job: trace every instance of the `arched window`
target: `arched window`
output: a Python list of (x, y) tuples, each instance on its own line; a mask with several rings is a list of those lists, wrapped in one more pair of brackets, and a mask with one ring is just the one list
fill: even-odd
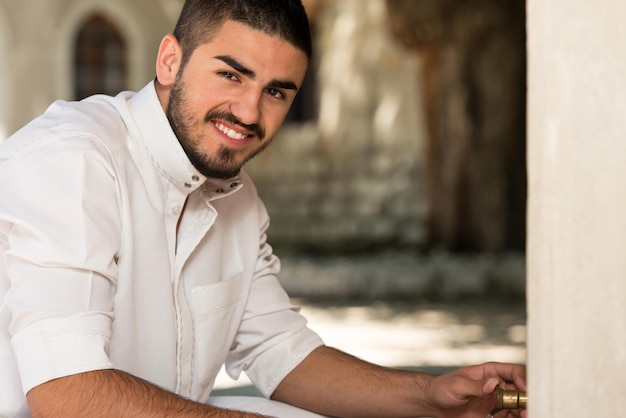
[(98, 93), (113, 95), (127, 89), (127, 48), (123, 38), (113, 23), (105, 17), (100, 15), (93, 15), (87, 19), (79, 31), (76, 39), (74, 63), (75, 70), (74, 89), (74, 95), (76, 99), (82, 99), (88, 96)]

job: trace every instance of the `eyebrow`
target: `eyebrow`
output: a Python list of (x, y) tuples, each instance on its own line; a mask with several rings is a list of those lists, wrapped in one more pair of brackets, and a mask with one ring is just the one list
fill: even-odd
[[(231, 67), (235, 70), (247, 77), (251, 79), (256, 79), (256, 73), (244, 65), (234, 58), (230, 56), (226, 55), (221, 55), (213, 57), (225, 63)], [(292, 81), (286, 80), (272, 79), (268, 85), (274, 87), (291, 90), (298, 91), (298, 86)]]

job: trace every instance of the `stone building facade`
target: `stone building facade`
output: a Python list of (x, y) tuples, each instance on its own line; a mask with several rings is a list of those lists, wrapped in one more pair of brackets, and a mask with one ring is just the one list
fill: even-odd
[(154, 57), (162, 36), (171, 30), (182, 2), (177, 0), (51, 0), (43, 2), (36, 0), (1, 0), (0, 5), (0, 49), (2, 56), (0, 63), (0, 85), (2, 89), (0, 109), (0, 134), (5, 137), (39, 114), (55, 99), (74, 99), (72, 86), (76, 70), (73, 64), (77, 35), (90, 16), (101, 15), (107, 18), (125, 41), (126, 47), (126, 64), (128, 71), (126, 88), (139, 89), (154, 77)]

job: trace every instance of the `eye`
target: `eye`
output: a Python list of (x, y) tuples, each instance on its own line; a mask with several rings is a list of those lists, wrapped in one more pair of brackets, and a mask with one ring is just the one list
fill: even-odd
[(231, 72), (225, 71), (224, 71), (217, 73), (221, 76), (226, 79), (234, 81), (238, 81), (239, 79), (237, 75)]
[(284, 100), (286, 97), (286, 95), (281, 91), (275, 88), (271, 88), (271, 87), (266, 89), (266, 93), (277, 99)]

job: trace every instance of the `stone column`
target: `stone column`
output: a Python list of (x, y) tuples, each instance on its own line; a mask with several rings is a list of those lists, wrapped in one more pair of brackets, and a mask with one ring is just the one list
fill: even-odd
[(584, 0), (528, 0), (529, 95), (528, 156), (529, 163), (528, 240), (528, 289), (529, 416), (533, 418), (565, 417), (622, 416), (626, 385), (626, 49), (622, 46), (626, 38), (626, 3), (622, 0), (604, 0), (594, 3)]

